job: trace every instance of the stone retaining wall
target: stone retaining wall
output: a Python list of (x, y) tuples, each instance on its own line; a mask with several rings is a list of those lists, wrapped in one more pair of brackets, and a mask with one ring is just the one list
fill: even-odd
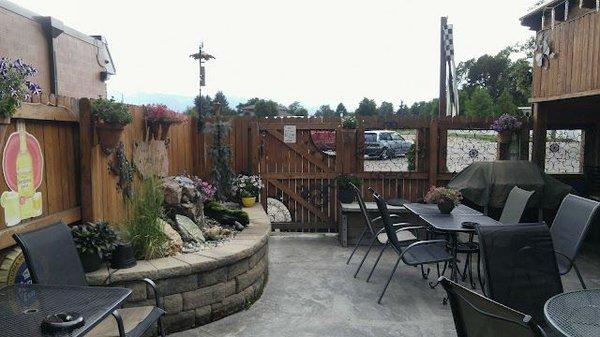
[(111, 270), (110, 277), (107, 270), (101, 270), (87, 275), (89, 283), (93, 285), (102, 285), (123, 286), (131, 289), (132, 293), (125, 306), (135, 306), (154, 305), (154, 296), (151, 289), (147, 289), (145, 283), (137, 281), (145, 277), (153, 279), (156, 283), (163, 299), (164, 308), (167, 312), (164, 321), (168, 333), (185, 330), (211, 322), (245, 309), (260, 297), (268, 276), (268, 237), (271, 227), (267, 215), (259, 204), (247, 209), (250, 219), (250, 225), (230, 241), (216, 248), (196, 253), (145, 261), (139, 261), (136, 267), (120, 270)]

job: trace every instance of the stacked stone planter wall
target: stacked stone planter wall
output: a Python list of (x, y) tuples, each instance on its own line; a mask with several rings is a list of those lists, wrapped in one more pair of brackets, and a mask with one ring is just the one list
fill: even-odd
[(152, 279), (157, 283), (167, 314), (164, 319), (167, 333), (185, 330), (211, 322), (245, 309), (261, 296), (268, 274), (268, 236), (271, 229), (268, 217), (259, 204), (247, 209), (250, 219), (250, 225), (230, 241), (218, 247), (196, 253), (145, 261), (139, 261), (136, 267), (110, 272), (103, 270), (88, 274), (88, 282), (93, 285), (101, 285), (122, 286), (133, 290), (125, 306), (141, 306), (154, 304), (154, 296), (152, 290), (139, 280), (146, 277)]

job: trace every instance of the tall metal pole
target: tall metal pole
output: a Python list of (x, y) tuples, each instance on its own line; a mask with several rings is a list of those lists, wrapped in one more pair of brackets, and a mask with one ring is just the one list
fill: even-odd
[(202, 116), (202, 81), (203, 83), (202, 74), (202, 57), (203, 42), (200, 42), (199, 47), (198, 54), (200, 57), (198, 58), (199, 66), (199, 102), (198, 107), (199, 111), (198, 112), (198, 116)]
[(440, 36), (440, 73), (439, 96), (439, 116), (446, 116), (447, 112), (447, 92), (446, 88), (447, 66), (446, 53), (445, 49), (444, 38), (444, 32), (446, 28), (447, 24), (447, 17), (441, 17)]

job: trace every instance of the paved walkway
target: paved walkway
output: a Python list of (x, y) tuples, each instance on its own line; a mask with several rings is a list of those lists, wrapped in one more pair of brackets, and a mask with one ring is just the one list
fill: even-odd
[[(401, 265), (384, 298), (382, 305), (378, 305), (376, 301), (394, 261), (393, 253), (385, 254), (370, 283), (365, 282), (367, 271), (362, 272), (356, 280), (352, 276), (359, 260), (357, 256), (349, 266), (344, 263), (350, 251), (339, 246), (335, 237), (320, 235), (286, 235), (271, 237), (270, 242), (270, 271), (269, 280), (261, 299), (247, 310), (202, 327), (171, 335), (173, 337), (216, 337), (251, 336), (255, 337), (354, 336), (432, 336), (455, 336), (450, 308), (441, 304), (444, 292), (440, 287), (433, 291), (421, 277), (419, 269)], [(589, 287), (600, 287), (600, 259), (584, 256), (579, 262)], [(566, 289), (579, 289), (575, 275), (569, 275), (562, 280)], [(375, 257), (374, 253), (366, 265), (370, 267)]]

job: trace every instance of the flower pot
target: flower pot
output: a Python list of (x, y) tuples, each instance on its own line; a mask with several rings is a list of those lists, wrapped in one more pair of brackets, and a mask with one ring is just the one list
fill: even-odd
[(252, 196), (253, 197), (242, 197), (242, 203), (244, 207), (252, 207), (256, 202), (256, 197)]
[(154, 140), (158, 139), (160, 132), (160, 124), (157, 122), (151, 122), (153, 123), (148, 123), (148, 137), (150, 140)]
[(97, 252), (85, 252), (79, 254), (81, 262), (86, 273), (92, 272), (97, 270), (100, 269), (100, 268), (102, 264), (102, 260), (99, 253)]
[(133, 267), (137, 264), (134, 254), (133, 248), (130, 243), (118, 243), (112, 253), (111, 263), (111, 267), (115, 269), (125, 269)]
[(455, 207), (455, 205), (453, 201), (449, 199), (445, 198), (441, 198), (437, 203), (438, 208), (442, 214), (450, 214)]
[(349, 189), (340, 189), (339, 192), (339, 199), (341, 203), (353, 203), (355, 200), (355, 196), (353, 190)]
[(96, 126), (96, 130), (98, 137), (99, 143), (103, 151), (107, 154), (111, 153), (118, 144), (122, 133), (124, 129), (124, 125), (115, 123), (114, 124), (104, 123), (98, 123)]
[(164, 140), (163, 141), (167, 139), (168, 133), (172, 123), (170, 122), (162, 122), (160, 123), (161, 127), (160, 140)]
[(502, 131), (498, 133), (498, 141), (503, 144), (507, 144), (511, 142), (512, 140), (513, 132), (509, 131)]

